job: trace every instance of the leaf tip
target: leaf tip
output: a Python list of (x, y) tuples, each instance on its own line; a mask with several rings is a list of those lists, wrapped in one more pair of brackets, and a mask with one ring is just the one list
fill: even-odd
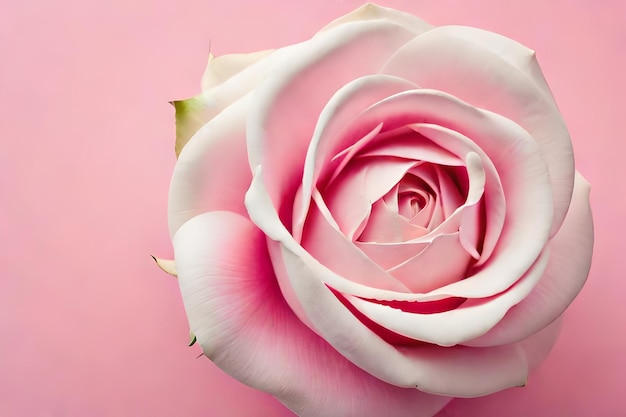
[(170, 275), (177, 277), (177, 273), (174, 260), (169, 260), (158, 258), (152, 255), (150, 255), (160, 269)]

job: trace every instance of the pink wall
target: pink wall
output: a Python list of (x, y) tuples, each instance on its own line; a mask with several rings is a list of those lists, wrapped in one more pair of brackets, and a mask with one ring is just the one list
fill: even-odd
[[(141, 0), (26, 0), (0, 3), (0, 416), (291, 416), (279, 403), (228, 378), (205, 359), (195, 359), (200, 349), (186, 347), (187, 326), (176, 282), (156, 269), (148, 254), (171, 256), (166, 224), (166, 197), (173, 163), (174, 114), (167, 101), (196, 94), (210, 41), (213, 53), (240, 52), (283, 45), (307, 38), (326, 22), (360, 5), (352, 0), (289, 1)], [(572, 134), (578, 167), (591, 182), (597, 241), (594, 262), (588, 284), (567, 314), (562, 337), (548, 360), (532, 376), (527, 387), (476, 400), (453, 401), (446, 417), (626, 416), (623, 393), (626, 388), (626, 343), (623, 270), (626, 266), (622, 233), (626, 207), (623, 167), (626, 75), (626, 3), (620, 0), (529, 1), (471, 0), (381, 0), (382, 4), (412, 11), (434, 24), (456, 23), (477, 26), (509, 35), (535, 49)]]

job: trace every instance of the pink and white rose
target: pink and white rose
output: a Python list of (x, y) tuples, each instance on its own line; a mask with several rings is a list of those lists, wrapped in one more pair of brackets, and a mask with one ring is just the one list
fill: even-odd
[(588, 183), (575, 170), (569, 134), (537, 63), (534, 52), (508, 38), (478, 29), (458, 26), (433, 27), (410, 14), (368, 4), (326, 26), (310, 40), (276, 50), (210, 58), (199, 96), (176, 103), (178, 160), (172, 178), (169, 201), (169, 225), (175, 252), (175, 264), (161, 263), (177, 275), (191, 330), (208, 358), (240, 382), (273, 394), (300, 417), (433, 416), (453, 397), (474, 397), (525, 384), (529, 371), (548, 354), (556, 339), (562, 313), (582, 288), (590, 266), (593, 238)]

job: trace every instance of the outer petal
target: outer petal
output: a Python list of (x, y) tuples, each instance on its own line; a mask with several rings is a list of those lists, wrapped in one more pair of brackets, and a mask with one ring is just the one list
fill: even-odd
[(176, 111), (176, 140), (175, 151), (178, 156), (191, 137), (204, 125), (233, 103), (255, 88), (271, 69), (275, 58), (288, 51), (289, 47), (275, 52), (270, 56), (271, 50), (257, 52), (250, 54), (241, 54), (227, 55), (213, 59), (211, 54), (202, 82), (203, 92), (192, 98), (172, 102)]
[(554, 346), (557, 340), (561, 330), (563, 321), (562, 317), (559, 317), (550, 324), (536, 333), (521, 341), (516, 344), (522, 348), (526, 356), (529, 368), (531, 370), (535, 369), (548, 355)]
[(539, 69), (527, 70), (536, 67), (534, 53), (512, 41), (506, 42), (497, 35), (490, 36), (483, 31), (450, 27), (440, 27), (426, 33), (401, 47), (380, 72), (405, 78), (425, 88), (432, 88), (449, 93), (472, 105), (492, 111), (511, 119), (528, 131), (539, 144), (547, 163), (553, 190), (554, 206), (554, 219), (550, 235), (554, 235), (565, 217), (573, 188), (574, 166), (572, 147), (567, 129), (561, 116), (545, 87), (541, 85)]
[(195, 134), (181, 154), (175, 166), (170, 187), (168, 207), (168, 216), (170, 236), (173, 236), (180, 226), (192, 217), (208, 211), (225, 210), (245, 214), (244, 196), (251, 180), (251, 174), (248, 163), (245, 134), (245, 120), (249, 101), (245, 98), (230, 106), (204, 126)]
[[(530, 368), (533, 369), (546, 358), (555, 344), (561, 329), (563, 320), (561, 316), (547, 327), (520, 343), (521, 348), (525, 351), (529, 361)], [(438, 414), (434, 417), (455, 417), (482, 416), (485, 414), (475, 414), (480, 407), (476, 407), (473, 399), (459, 399), (454, 400)], [(529, 383), (533, 383), (531, 376)]]
[(508, 64), (524, 74), (530, 80), (543, 92), (546, 99), (556, 107), (556, 104), (539, 65), (534, 51), (514, 40), (496, 33), (473, 27), (451, 25), (440, 27), (440, 31), (449, 35), (471, 41), (478, 46), (487, 50), (505, 60)]
[(265, 50), (249, 53), (229, 54), (215, 57), (210, 53), (206, 69), (202, 78), (201, 85), (203, 91), (216, 86), (224, 82), (248, 67), (269, 55), (274, 50)]
[(173, 104), (176, 110), (176, 142), (175, 147), (176, 155), (179, 156), (182, 150), (197, 131), (208, 122), (221, 113), (226, 108), (235, 101), (251, 91), (256, 84), (260, 79), (260, 73), (251, 73), (248, 78), (241, 77), (237, 77), (237, 82), (228, 82), (206, 91), (195, 97), (186, 100), (176, 101)]
[(594, 237), (592, 217), (589, 202), (590, 186), (582, 176), (577, 173), (573, 197), (568, 213), (561, 228), (549, 245), (551, 252), (548, 266), (541, 280), (527, 297), (511, 309), (498, 325), (485, 335), (465, 344), (472, 346), (483, 346), (496, 345), (514, 342), (525, 338), (541, 329), (557, 318), (570, 304), (582, 288), (586, 280), (591, 264)]
[(278, 289), (269, 260), (264, 236), (247, 218), (228, 212), (210, 212), (194, 218), (181, 227), (174, 239), (180, 286), (191, 329), (195, 334), (206, 355), (222, 369), (245, 384), (273, 394), (301, 417), (376, 417), (387, 415), (398, 417), (430, 417), (442, 408), (450, 399), (446, 397), (429, 395), (414, 389), (403, 389), (384, 383), (353, 365), (298, 320), (287, 306)]
[(371, 3), (367, 3), (357, 9), (333, 21), (320, 30), (319, 34), (349, 22), (368, 20), (386, 20), (402, 26), (407, 29), (413, 31), (416, 35), (432, 29), (431, 25), (413, 15), (393, 9), (384, 7)]

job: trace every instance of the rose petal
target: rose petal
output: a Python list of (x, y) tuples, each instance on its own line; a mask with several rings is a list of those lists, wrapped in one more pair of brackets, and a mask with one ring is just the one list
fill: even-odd
[(535, 51), (512, 39), (496, 33), (477, 28), (465, 26), (450, 25), (439, 27), (440, 31), (450, 36), (458, 37), (472, 42), (477, 46), (485, 49), (505, 60), (510, 65), (521, 72), (527, 77), (543, 92), (546, 99), (556, 107), (556, 104), (536, 58)]
[(533, 370), (547, 357), (557, 340), (562, 327), (563, 317), (559, 317), (552, 322), (552, 323), (525, 339), (515, 344), (524, 350), (528, 365), (529, 370)]
[(384, 415), (403, 417), (430, 417), (443, 407), (451, 398), (428, 395), (416, 390), (399, 388), (385, 383), (356, 367), (300, 322), (285, 303), (277, 287), (267, 253), (264, 235), (244, 217), (229, 212), (210, 212), (194, 218), (182, 226), (174, 238), (176, 261), (179, 267), (179, 282), (191, 328), (205, 354), (224, 371), (247, 385), (273, 394), (288, 407), (301, 417), (343, 417), (347, 416), (378, 417)]
[[(551, 236), (557, 231), (566, 214), (573, 187), (574, 171), (573, 153), (568, 132), (561, 116), (550, 97), (536, 63), (534, 53), (513, 41), (506, 41), (496, 35), (490, 36), (483, 31), (454, 27), (440, 27), (423, 34), (399, 49), (380, 72), (405, 78), (423, 87), (444, 91), (478, 107), (493, 111), (514, 121), (528, 131), (539, 144), (546, 160), (553, 191), (554, 216)], [(503, 55), (499, 54), (503, 50), (507, 52)]]
[(590, 268), (594, 241), (593, 225), (589, 201), (590, 186), (581, 175), (577, 173), (572, 201), (568, 213), (560, 230), (551, 240), (549, 244), (551, 252), (547, 268), (541, 280), (530, 294), (517, 305), (512, 308), (498, 324), (488, 333), (465, 344), (472, 346), (485, 346), (516, 342), (527, 337), (555, 320), (569, 305), (584, 285)]
[[(469, 152), (466, 157), (466, 161), (469, 186), (465, 203), (453, 208), (454, 212), (431, 231), (402, 228), (403, 231), (412, 233), (416, 236), (411, 237), (393, 234), (399, 231), (392, 228), (386, 228), (390, 223), (383, 219), (374, 218), (374, 212), (370, 216), (370, 222), (372, 222), (371, 233), (367, 233), (360, 241), (374, 241), (382, 243), (395, 243), (401, 241), (412, 243), (430, 241), (441, 233), (453, 233), (458, 231), (462, 221), (466, 217), (465, 210), (479, 203), (483, 193), (485, 182), (485, 175), (480, 158), (475, 152)], [(346, 197), (337, 204), (337, 208), (341, 209), (342, 205), (348, 205), (355, 200), (356, 196), (347, 196), (347, 186), (346, 191), (339, 189), (337, 194)], [(349, 188), (358, 190), (358, 186), (368, 181), (359, 180)], [(446, 195), (442, 195), (441, 200), (448, 203), (454, 199), (448, 199)], [(419, 169), (423, 164), (412, 171), (414, 175), (419, 176)], [(373, 173), (375, 178), (380, 177), (379, 173)], [(369, 169), (370, 164), (364, 166)], [(348, 179), (353, 177), (347, 174)], [(363, 231), (369, 231), (369, 227)], [(446, 178), (441, 175), (441, 179)], [(366, 162), (370, 159), (366, 158)]]
[(458, 231), (464, 216), (465, 211), (470, 207), (479, 203), (484, 193), (485, 181), (486, 176), (482, 165), (482, 161), (479, 155), (474, 152), (469, 152), (465, 159), (467, 171), (469, 187), (466, 198), (464, 203), (455, 209), (453, 213), (449, 216), (439, 225), (433, 229), (426, 235), (407, 241), (411, 243), (431, 241), (442, 233), (453, 233)]
[[(257, 165), (263, 165), (269, 194), (281, 218), (291, 226), (292, 202), (302, 177), (304, 159), (318, 118), (323, 108), (334, 93), (347, 83), (359, 77), (376, 72), (379, 65), (391, 55), (392, 51), (408, 41), (414, 34), (400, 26), (389, 22), (368, 20), (347, 23), (294, 47), (272, 74), (255, 91), (255, 110), (247, 120), (248, 150), (250, 165), (254, 170)], [(316, 88), (311, 88), (312, 82)]]
[(358, 242), (392, 243), (403, 242), (428, 234), (428, 229), (420, 226), (412, 225), (407, 219), (396, 212), (391, 211), (384, 200), (380, 199), (372, 205), (372, 209), (366, 225), (362, 232), (358, 236)]
[[(236, 74), (232, 74), (229, 78), (218, 84), (207, 89), (198, 95), (189, 99), (172, 102), (176, 110), (176, 141), (175, 149), (177, 157), (191, 138), (201, 127), (223, 111), (227, 107), (251, 91), (265, 76), (272, 68), (272, 59), (261, 59), (257, 56), (257, 61)], [(284, 50), (274, 54), (273, 58), (279, 56), (285, 52)], [(222, 57), (230, 62), (230, 55)], [(221, 58), (216, 58), (216, 61), (221, 62)], [(261, 51), (268, 53), (272, 51)], [(211, 67), (211, 60), (209, 66)]]
[[(546, 250), (524, 277), (519, 280), (516, 284), (503, 293), (486, 300), (478, 299), (471, 299), (467, 301), (460, 307), (452, 310), (434, 314), (415, 314), (352, 296), (346, 295), (347, 300), (369, 319), (387, 329), (399, 334), (413, 339), (445, 346), (451, 346), (463, 343), (484, 334), (496, 325), (509, 309), (529, 294), (540, 279), (547, 265), (548, 255)], [(439, 279), (436, 275), (431, 279)]]
[(466, 270), (470, 262), (471, 258), (460, 242), (459, 233), (439, 235), (422, 251), (402, 263), (386, 271), (406, 285), (412, 292), (425, 293), (452, 283), (464, 278)]
[[(261, 167), (258, 167), (253, 178), (252, 183), (245, 197), (245, 204), (251, 219), (270, 239), (278, 242), (292, 251), (306, 258), (316, 266), (320, 279), (326, 284), (342, 293), (354, 295), (364, 298), (384, 300), (413, 301), (430, 301), (445, 298), (438, 295), (408, 293), (378, 289), (348, 279), (333, 272), (317, 261), (297, 243), (278, 216), (265, 186)], [(290, 306), (302, 320), (306, 322), (306, 317), (302, 314), (302, 310), (298, 300), (286, 279), (286, 275), (277, 272), (280, 285), (286, 299)], [(279, 269), (279, 264), (274, 266)]]
[[(428, 164), (422, 164), (413, 168), (409, 171), (413, 177), (418, 177), (437, 195), (429, 222), (423, 226), (432, 229), (442, 223), (446, 215), (451, 215), (456, 208), (463, 204), (463, 197), (448, 175), (442, 174), (439, 167)], [(378, 238), (373, 242), (374, 235), (370, 236), (361, 234), (354, 244), (377, 264), (386, 270), (398, 265), (420, 252), (428, 245), (431, 241), (407, 243), (406, 241), (395, 243), (390, 239)], [(400, 184), (389, 192), (382, 200), (387, 208), (395, 207), (392, 212), (398, 212), (397, 201), (397, 195), (400, 185), (405, 189), (409, 176), (407, 176)], [(380, 221), (380, 232), (376, 232), (376, 236), (385, 236), (382, 232), (386, 231), (385, 221)], [(376, 222), (369, 218), (367, 225), (368, 229), (376, 226)], [(414, 220), (418, 220), (417, 216), (408, 223), (415, 224)], [(395, 199), (389, 196), (395, 194)], [(445, 201), (445, 207), (441, 206)]]
[[(312, 325), (314, 330), (352, 362), (366, 371), (388, 383), (403, 387), (416, 387), (424, 392), (462, 397), (483, 395), (523, 383), (527, 375), (526, 359), (521, 351), (512, 345), (482, 348), (453, 347), (449, 348), (427, 345), (405, 350), (387, 343), (361, 323), (336, 297), (320, 278), (324, 273), (314, 261), (303, 254), (296, 254), (283, 246), (278, 246), (281, 250), (278, 257), (271, 251), (273, 264), (281, 263), (285, 266), (286, 277), (301, 305), (303, 312)], [(268, 242), (272, 245), (281, 245), (277, 242)]]
[[(424, 191), (419, 191), (415, 193), (424, 201), (423, 206), (419, 207), (416, 212), (412, 217), (408, 217), (410, 224), (423, 227), (428, 227), (433, 215), (434, 210), (437, 204), (436, 202), (437, 200), (435, 196), (429, 194)], [(413, 197), (401, 197), (406, 198), (411, 201)], [(407, 211), (407, 215), (411, 213)]]
[[(433, 230), (454, 213), (464, 202), (466, 198), (467, 188), (461, 190), (459, 182), (468, 182), (459, 180), (456, 175), (451, 175), (451, 171), (444, 167), (430, 164), (422, 164), (412, 168), (409, 172), (413, 178), (418, 178), (422, 181), (433, 191), (434, 197), (434, 206), (428, 222), (425, 226)], [(403, 182), (400, 186), (404, 186), (408, 182)], [(406, 176), (407, 181), (410, 177)], [(411, 223), (415, 223), (412, 219)], [(465, 170), (465, 167), (460, 168)]]
[[(453, 130), (437, 125), (422, 123), (409, 125), (414, 130), (428, 136), (430, 140), (442, 146), (446, 146), (449, 151), (457, 155), (464, 155), (470, 152), (475, 152), (480, 156), (485, 177), (485, 194), (481, 204), (486, 205), (484, 209), (489, 213), (486, 217), (485, 231), (482, 237), (482, 244), (481, 253), (476, 266), (481, 265), (488, 260), (500, 238), (504, 225), (506, 213), (506, 203), (499, 174), (490, 157), (485, 151), (469, 138)], [(481, 215), (480, 211), (481, 205), (473, 205), (464, 211), (460, 227), (463, 231), (462, 242), (470, 254), (476, 258), (478, 254), (476, 248), (479, 232), (477, 228), (482, 222), (478, 221)], [(504, 144), (494, 143), (488, 145), (486, 150), (490, 150)], [(443, 202), (451, 201), (450, 196), (444, 196)], [(500, 164), (503, 170), (507, 169), (505, 164)]]
[(368, 20), (386, 20), (402, 26), (407, 29), (412, 31), (417, 35), (433, 28), (431, 25), (411, 14), (389, 8), (384, 7), (371, 3), (367, 3), (353, 11), (333, 21), (320, 30), (319, 34), (349, 22)]
[[(326, 183), (332, 183), (343, 170), (349, 162), (351, 162), (357, 153), (370, 142), (378, 137), (383, 124), (381, 123), (363, 137), (351, 145), (335, 155), (331, 161), (340, 161), (338, 165), (333, 170), (332, 174)], [(303, 188), (309, 189), (310, 176), (310, 172), (305, 162), (305, 171), (303, 177)], [(307, 154), (308, 157), (311, 154)]]
[(405, 261), (415, 254), (420, 252), (429, 245), (429, 242), (422, 243), (402, 244), (391, 244), (372, 242), (363, 242), (357, 241), (353, 243), (374, 262), (382, 268), (387, 269), (391, 268)]
[[(559, 318), (551, 324), (539, 332), (531, 336), (522, 343), (518, 344), (527, 354), (530, 369), (533, 369), (548, 356), (554, 346), (561, 329), (563, 319)], [(485, 410), (479, 404), (494, 400), (488, 397), (480, 400), (470, 399), (458, 399), (454, 400), (439, 413), (433, 417), (464, 417), (477, 415), (481, 416), (486, 415), (478, 410)], [(519, 393), (511, 392), (512, 395), (505, 395), (499, 398), (514, 398)], [(543, 390), (546, 395), (550, 396), (550, 390)], [(533, 384), (532, 375), (528, 384)], [(566, 375), (561, 375), (561, 377), (569, 377)], [(524, 397), (522, 396), (516, 398)]]
[(377, 265), (355, 246), (350, 239), (340, 232), (340, 230), (333, 227), (324, 214), (328, 212), (323, 208), (323, 200), (317, 198), (309, 211), (301, 245), (311, 256), (331, 270), (355, 282), (374, 288), (381, 288), (403, 292), (410, 292), (407, 287), (387, 273)]
[[(476, 153), (489, 156), (500, 176), (503, 190), (507, 193), (506, 224), (493, 255), (473, 276), (424, 295), (415, 294), (415, 302), (455, 296), (464, 298), (487, 297), (498, 293), (509, 287), (530, 267), (546, 244), (552, 223), (552, 196), (548, 172), (537, 143), (520, 127), (509, 120), (493, 113), (472, 107), (445, 93), (429, 90), (414, 90), (397, 94), (373, 106), (361, 115), (354, 124), (359, 131), (365, 131), (382, 121), (385, 128), (390, 130), (413, 123), (424, 122), (441, 126), (460, 135), (480, 141)], [(353, 293), (348, 283), (336, 283), (331, 286), (341, 292), (370, 299), (367, 295)], [(502, 206), (488, 207), (497, 215)], [(432, 132), (431, 138), (435, 138), (436, 133)]]
[(202, 89), (204, 91), (214, 87), (224, 82), (253, 64), (268, 56), (274, 50), (263, 50), (250, 53), (246, 53), (228, 54), (215, 57), (210, 53), (207, 66), (203, 75), (201, 83)]
[[(401, 387), (416, 387), (426, 392), (464, 397), (484, 395), (502, 389), (523, 384), (527, 375), (525, 352), (515, 345), (482, 348), (422, 346), (411, 349), (402, 349), (389, 345), (365, 326), (347, 310), (332, 292), (328, 285), (336, 289), (335, 282), (356, 291), (343, 292), (351, 295), (358, 291), (363, 298), (382, 299), (389, 294), (397, 296), (402, 293), (373, 289), (344, 279), (326, 268), (296, 243), (275, 212), (259, 167), (255, 173), (252, 184), (246, 196), (246, 204), (252, 220), (266, 233), (273, 265), (285, 299), (296, 314), (348, 359), (366, 371), (387, 382)], [(407, 300), (415, 300), (415, 294), (407, 294)]]
[(245, 132), (245, 121), (249, 101), (245, 98), (230, 106), (201, 128), (193, 137), (180, 155), (173, 172), (168, 201), (168, 217), (170, 236), (173, 236), (178, 228), (189, 219), (207, 211), (226, 210), (246, 215), (246, 210), (243, 203), (245, 193), (251, 181), (251, 173), (248, 167)]
[(301, 190), (301, 199), (295, 201), (295, 211), (293, 228), (294, 236), (298, 237), (307, 212), (312, 190), (317, 183), (323, 169), (327, 172), (332, 182), (359, 150), (377, 136), (383, 125), (379, 124), (355, 141), (354, 138), (342, 138), (340, 134), (351, 121), (357, 115), (372, 104), (395, 93), (416, 87), (412, 84), (400, 78), (383, 75), (369, 75), (350, 81), (335, 92), (323, 109), (321, 113), (306, 154)]
[[(311, 197), (320, 192), (317, 188), (311, 189), (309, 184), (306, 164), (305, 169), (303, 183), (299, 188), (294, 199), (294, 209), (292, 233), (297, 242), (301, 239), (302, 229), (309, 209)], [(348, 217), (344, 216), (341, 222), (344, 227), (344, 233), (351, 236), (360, 233), (370, 212), (370, 205), (365, 201), (364, 204), (356, 205), (343, 211), (347, 211)], [(340, 165), (336, 168), (335, 173), (338, 175), (352, 159), (355, 153), (367, 142), (376, 136), (382, 127), (382, 124), (380, 124), (353, 145), (335, 156), (342, 158)], [(336, 216), (341, 217), (342, 212), (338, 212)], [(329, 180), (334, 182), (335, 175)], [(332, 220), (336, 223), (335, 218), (331, 215)], [(355, 215), (350, 215), (351, 210)]]
[(371, 209), (371, 204), (379, 199), (398, 183), (408, 170), (415, 165), (415, 161), (389, 157), (370, 157), (366, 158), (357, 158), (346, 167), (341, 175), (325, 190), (321, 191), (332, 215), (344, 234), (350, 239), (354, 239), (362, 224), (369, 214)]
[(462, 166), (464, 163), (463, 159), (458, 156), (453, 154), (446, 149), (434, 143), (427, 138), (410, 129), (400, 128), (398, 133), (383, 140), (378, 140), (365, 148), (362, 152), (359, 152), (359, 156), (391, 156), (419, 161), (430, 162), (434, 164), (454, 166)]

